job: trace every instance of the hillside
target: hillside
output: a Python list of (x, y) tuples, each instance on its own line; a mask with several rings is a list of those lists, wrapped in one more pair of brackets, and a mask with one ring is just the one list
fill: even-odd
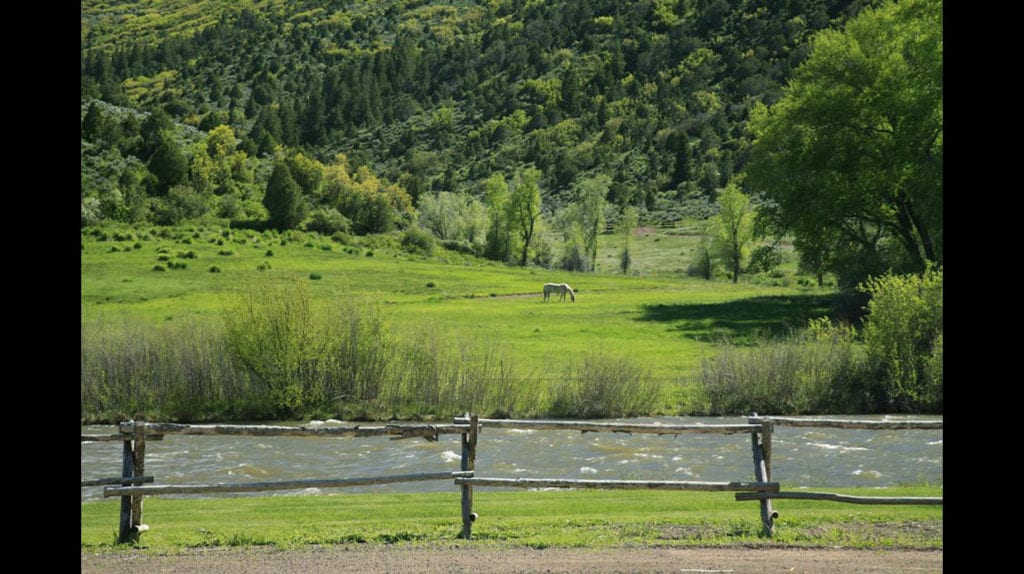
[[(572, 1), (277, 0), (241, 3), (214, 1), (82, 2), (82, 225), (107, 221), (173, 223), (194, 219), (257, 220), (267, 217), (261, 202), (276, 153), (299, 153), (329, 165), (341, 152), (354, 175), (362, 165), (381, 182), (407, 193), (414, 208), (430, 192), (463, 192), (483, 198), (485, 180), (497, 173), (511, 178), (526, 167), (537, 167), (546, 214), (576, 200), (586, 181), (606, 176), (607, 200), (614, 206), (636, 206), (646, 222), (670, 223), (686, 216), (706, 217), (712, 194), (745, 166), (751, 141), (744, 124), (754, 103), (774, 103), (792, 70), (808, 56), (808, 38), (820, 29), (838, 26), (871, 2), (803, 0), (773, 3), (717, 0)], [(225, 125), (233, 137), (219, 175), (202, 175), (197, 157), (215, 127)], [(313, 208), (325, 203), (312, 188), (303, 188)]]

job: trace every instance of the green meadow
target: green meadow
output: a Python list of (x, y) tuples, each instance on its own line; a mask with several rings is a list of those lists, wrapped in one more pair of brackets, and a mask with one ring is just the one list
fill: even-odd
[[(695, 379), (722, 340), (747, 345), (806, 326), (807, 320), (828, 314), (835, 294), (787, 271), (748, 277), (738, 283), (689, 277), (686, 273), (697, 237), (682, 230), (648, 231), (632, 238), (633, 266), (627, 275), (617, 270), (622, 238), (612, 234), (602, 238), (597, 272), (579, 273), (536, 267), (512, 267), (437, 248), (429, 255), (406, 252), (393, 235), (332, 239), (315, 234), (194, 227), (152, 229), (85, 228), (81, 237), (81, 300), (83, 341), (99, 340), (99, 333), (124, 332), (124, 340), (177, 328), (219, 331), (255, 294), (273, 291), (309, 301), (309, 321), (329, 318), (339, 304), (374, 309), (397, 335), (416, 342), (429, 333), (442, 333), (436, 345), (449, 349), (471, 345), (499, 358), (503, 368), (513, 368), (524, 393), (540, 394), (589, 357), (601, 357), (658, 386), (658, 398), (640, 414), (685, 414), (699, 410)], [(547, 282), (567, 282), (577, 291), (576, 302), (542, 301), (541, 286)], [(546, 414), (541, 406), (520, 414)]]

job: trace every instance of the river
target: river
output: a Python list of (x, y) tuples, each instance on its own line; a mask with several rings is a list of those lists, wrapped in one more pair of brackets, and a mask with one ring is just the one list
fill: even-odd
[[(436, 443), (417, 438), (394, 440), (389, 437), (335, 438), (171, 435), (146, 443), (145, 474), (163, 485), (262, 482), (309, 479), (348, 478), (460, 470), (460, 435), (442, 435)], [(688, 434), (661, 435), (482, 428), (478, 440), (476, 476), (624, 480), (754, 481), (749, 435)], [(878, 487), (925, 483), (942, 485), (943, 441), (942, 430), (867, 430), (776, 426), (772, 439), (772, 478), (788, 490), (804, 487), (813, 490), (831, 487)], [(84, 442), (81, 448), (81, 480), (120, 476), (121, 442)], [(452, 481), (441, 480), (346, 488), (350, 492), (416, 492), (455, 491)], [(652, 417), (618, 420), (624, 422), (650, 424), (746, 424), (744, 417)], [(102, 499), (102, 487), (82, 487), (82, 503)], [(934, 420), (934, 417), (848, 416), (860, 420)], [(82, 434), (109, 434), (117, 431), (114, 426), (82, 426)], [(271, 494), (319, 494), (318, 488), (299, 491), (276, 491)], [(217, 496), (253, 496), (259, 493)]]

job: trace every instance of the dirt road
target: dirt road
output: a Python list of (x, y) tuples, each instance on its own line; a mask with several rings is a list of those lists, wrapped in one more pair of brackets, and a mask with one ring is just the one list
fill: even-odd
[(602, 550), (444, 547), (412, 547), (368, 545), (340, 545), (287, 551), (263, 548), (241, 549), (207, 549), (163, 556), (134, 551), (95, 555), (82, 552), (81, 574), (166, 574), (275, 574), (293, 572), (305, 574), (332, 573), (386, 573), (449, 574), (576, 573), (599, 574), (622, 573), (864, 573), (940, 573), (943, 568), (943, 550), (889, 550), (879, 551), (832, 549), (761, 548), (623, 548)]

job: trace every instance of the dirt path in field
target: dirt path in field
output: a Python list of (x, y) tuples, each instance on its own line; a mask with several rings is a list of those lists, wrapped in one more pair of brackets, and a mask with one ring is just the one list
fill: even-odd
[(354, 573), (480, 574), (485, 573), (579, 573), (584, 574), (627, 573), (895, 573), (940, 573), (943, 568), (943, 550), (878, 550), (767, 548), (646, 548), (634, 547), (598, 550), (558, 549), (502, 549), (453, 546), (414, 547), (367, 545), (339, 545), (284, 551), (264, 548), (195, 550), (173, 555), (155, 555), (140, 551), (126, 551), (100, 554), (82, 553), (81, 574), (128, 574), (147, 573), (203, 574)]

